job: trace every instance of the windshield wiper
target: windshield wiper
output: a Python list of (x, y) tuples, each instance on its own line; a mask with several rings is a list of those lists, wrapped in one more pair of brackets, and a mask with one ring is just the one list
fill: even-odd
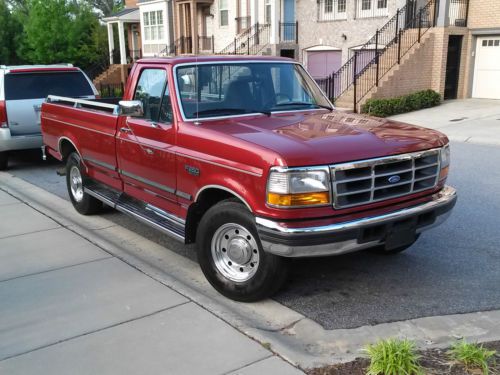
[(268, 116), (271, 116), (271, 111), (263, 110), (252, 109), (232, 108), (216, 108), (212, 109), (209, 109), (200, 111), (193, 113), (193, 116), (208, 115), (215, 115), (220, 114), (218, 115), (233, 114), (243, 114), (256, 113), (260, 113), (264, 114)]
[(333, 111), (333, 108), (329, 106), (325, 105), (307, 102), (287, 102), (285, 103), (279, 103), (274, 106), (275, 107), (279, 107), (293, 105), (304, 105), (313, 106), (326, 109), (330, 111)]

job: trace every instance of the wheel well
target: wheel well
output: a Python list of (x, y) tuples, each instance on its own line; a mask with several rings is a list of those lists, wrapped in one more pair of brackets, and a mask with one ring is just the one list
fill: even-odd
[(60, 142), (59, 147), (59, 151), (62, 157), (62, 161), (66, 161), (67, 157), (73, 152), (77, 152), (77, 151), (75, 147), (70, 141), (66, 139), (62, 139)]
[(195, 202), (189, 207), (186, 221), (185, 234), (185, 239), (186, 243), (191, 243), (195, 242), (198, 225), (204, 214), (212, 207), (219, 202), (230, 199), (245, 204), (240, 198), (228, 191), (217, 188), (209, 188), (202, 191)]

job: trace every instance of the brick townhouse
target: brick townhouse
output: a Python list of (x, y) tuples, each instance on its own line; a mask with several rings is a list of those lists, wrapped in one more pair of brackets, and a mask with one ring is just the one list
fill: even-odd
[[(338, 106), (358, 109), (368, 98), (391, 97), (429, 88), (436, 90), (445, 98), (500, 98), (500, 1), (496, 0), (138, 0), (127, 0), (125, 9), (105, 19), (108, 28), (111, 70), (119, 71), (118, 80), (126, 78), (126, 69), (132, 61), (141, 56), (159, 56), (181, 54), (268, 54), (292, 57), (302, 62), (321, 86)], [(113, 27), (118, 29), (118, 46), (113, 39)]]

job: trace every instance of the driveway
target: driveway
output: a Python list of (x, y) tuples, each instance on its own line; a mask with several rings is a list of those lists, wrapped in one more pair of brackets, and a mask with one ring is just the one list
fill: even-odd
[(453, 141), (469, 142), (481, 144), (494, 145), (500, 145), (500, 100), (480, 99), (467, 99), (463, 100), (450, 100), (437, 107), (431, 108), (391, 117), (391, 119), (432, 128), (440, 130), (444, 133)]

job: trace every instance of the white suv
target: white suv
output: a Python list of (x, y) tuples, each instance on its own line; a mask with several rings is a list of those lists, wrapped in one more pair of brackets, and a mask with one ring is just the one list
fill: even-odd
[(79, 98), (96, 98), (98, 93), (91, 81), (82, 70), (69, 64), (61, 64), (59, 65), (15, 66), (0, 66), (0, 170), (8, 168), (8, 151), (38, 148), (42, 146), (42, 138), (40, 128), (40, 107), (48, 95), (56, 95)]

